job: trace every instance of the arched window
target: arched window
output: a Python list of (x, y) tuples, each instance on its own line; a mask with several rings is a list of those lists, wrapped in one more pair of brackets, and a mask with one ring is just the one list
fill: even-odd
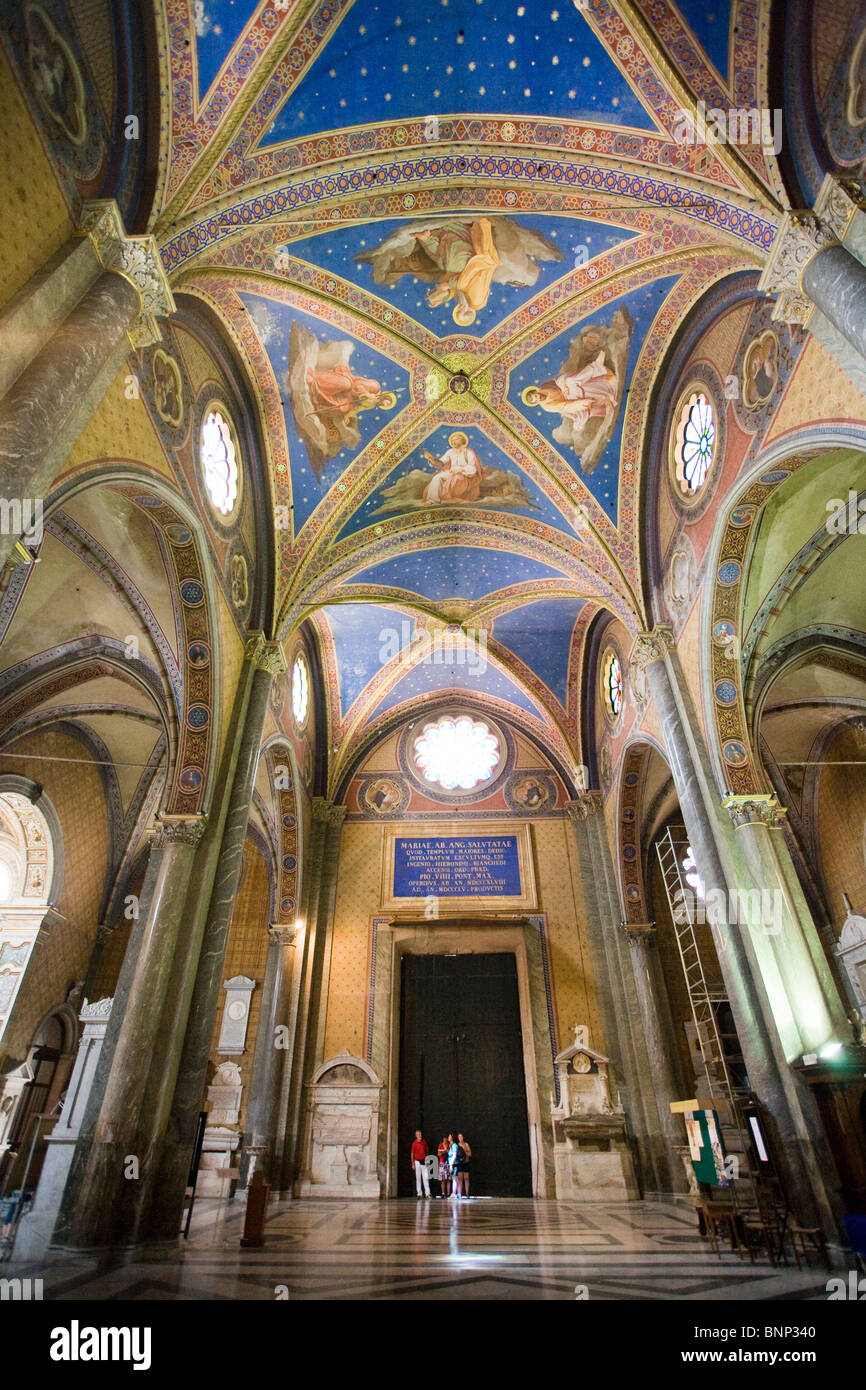
[(212, 506), (222, 519), (228, 519), (233, 513), (238, 498), (240, 478), (234, 434), (231, 422), (223, 410), (211, 409), (206, 414), (203, 420), (200, 433), (200, 462), (203, 481)]
[(54, 852), (50, 830), (43, 812), (20, 791), (3, 791), (0, 795), (0, 1037), (2, 1037), (35, 942), (49, 905), (48, 898), (54, 870)]
[(602, 660), (602, 683), (605, 711), (609, 719), (613, 721), (618, 720), (623, 704), (623, 676), (621, 663), (617, 654), (610, 648)]
[(297, 727), (302, 728), (306, 721), (309, 704), (309, 675), (307, 665), (303, 654), (299, 653), (294, 662), (292, 672), (292, 711)]

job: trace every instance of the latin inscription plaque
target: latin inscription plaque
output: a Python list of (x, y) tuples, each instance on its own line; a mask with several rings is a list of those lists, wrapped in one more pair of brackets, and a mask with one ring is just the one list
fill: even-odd
[(496, 897), (520, 898), (521, 882), (517, 835), (497, 835), (397, 837), (394, 843), (394, 898), (423, 898), (431, 896), (446, 898)]

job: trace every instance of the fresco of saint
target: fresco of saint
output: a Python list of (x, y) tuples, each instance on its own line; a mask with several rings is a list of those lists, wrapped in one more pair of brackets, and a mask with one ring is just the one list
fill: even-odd
[(357, 448), (361, 440), (356, 416), (361, 410), (390, 409), (396, 404), (396, 393), (383, 389), (379, 381), (353, 373), (348, 363), (355, 346), (350, 340), (321, 341), (309, 330), (293, 322), (290, 335), (289, 369), (288, 382), (296, 427), (307, 448), (310, 463), (317, 480), (321, 478), (325, 464), (345, 447)]
[(556, 441), (570, 446), (579, 455), (582, 473), (592, 473), (611, 437), (622, 396), (633, 322), (626, 308), (620, 307), (614, 313), (609, 324), (589, 325), (571, 343), (568, 357), (551, 380), (526, 387), (521, 397), (525, 405), (559, 415), (561, 422), (552, 434)]
[(506, 217), (476, 218), (461, 217), (401, 227), (372, 250), (354, 257), (357, 262), (371, 264), (373, 283), (394, 286), (406, 274), (434, 284), (427, 294), (428, 305), (436, 307), (455, 299), (451, 317), (460, 327), (468, 327), (487, 304), (493, 282), (522, 288), (534, 285), (539, 275), (538, 261), (563, 260), (562, 254), (552, 241)]
[(441, 457), (426, 449), (420, 451), (428, 466), (436, 471), (431, 479), (427, 469), (413, 468), (381, 491), (381, 504), (372, 515), (378, 515), (425, 508), (464, 505), (508, 510), (523, 509), (536, 510), (519, 474), (484, 465), (463, 431), (455, 431), (448, 438), (449, 447)]

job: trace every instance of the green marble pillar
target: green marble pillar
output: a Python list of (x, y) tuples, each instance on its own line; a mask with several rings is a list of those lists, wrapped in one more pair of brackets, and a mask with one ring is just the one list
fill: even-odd
[(249, 698), (232, 781), (198, 962), (189, 964), (195, 975), (162, 1151), (155, 1165), (156, 1176), (149, 1208), (139, 1227), (145, 1240), (174, 1240), (179, 1233), (186, 1181), (204, 1094), (211, 1039), (222, 980), (225, 953), (238, 884), (255, 775), (270, 690), (274, 676), (286, 670), (280, 644), (266, 641), (261, 633), (248, 640), (245, 656), (251, 671)]
[[(262, 1171), (268, 1181), (275, 1164), (274, 1144), (283, 1065), (289, 1056), (289, 1049), (281, 1045), (288, 1036), (295, 950), (298, 928), (289, 924), (274, 924), (268, 930), (269, 942), (246, 1119), (247, 1144), (264, 1150), (257, 1162), (257, 1171)], [(277, 1028), (286, 1029), (285, 1035), (277, 1035)]]
[(165, 816), (156, 822), (138, 920), (115, 998), (111, 1024), (100, 1059), (100, 1065), (94, 1085), (95, 1111), (85, 1125), (64, 1197), (54, 1243), (69, 1249), (97, 1248), (124, 1244), (128, 1236), (119, 1222), (124, 1184), (139, 1182), (148, 1158), (151, 1138), (141, 1124), (141, 1110), (183, 916), (194, 855), (206, 826), (203, 816)]

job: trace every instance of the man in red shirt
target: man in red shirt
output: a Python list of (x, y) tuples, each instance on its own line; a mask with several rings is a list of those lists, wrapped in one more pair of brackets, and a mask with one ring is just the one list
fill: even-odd
[(414, 1140), (411, 1146), (411, 1163), (415, 1173), (416, 1193), (416, 1198), (426, 1197), (430, 1198), (429, 1176), (425, 1162), (428, 1152), (428, 1146), (423, 1137), (421, 1130), (416, 1130)]

